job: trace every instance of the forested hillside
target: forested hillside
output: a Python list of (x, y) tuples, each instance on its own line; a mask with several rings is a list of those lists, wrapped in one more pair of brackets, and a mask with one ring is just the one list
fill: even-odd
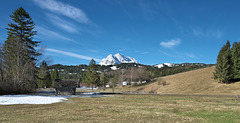
[[(99, 74), (103, 72), (107, 73), (109, 75), (121, 74), (123, 68), (125, 72), (124, 74), (129, 74), (125, 71), (129, 71), (130, 69), (134, 69), (134, 71), (139, 73), (138, 70), (140, 70), (140, 69), (145, 71), (148, 79), (150, 79), (158, 77), (170, 75), (178, 73), (207, 67), (212, 66), (212, 64), (193, 63), (189, 63), (177, 64), (176, 65), (172, 67), (168, 67), (166, 66), (162, 68), (158, 68), (150, 65), (146, 65), (131, 63), (121, 63), (123, 64), (115, 65), (117, 69), (118, 70), (113, 70), (110, 68), (114, 66), (112, 65), (106, 66), (96, 65), (98, 70), (97, 70)], [(55, 64), (57, 65), (53, 65), (49, 66), (49, 71), (53, 71), (55, 69), (59, 72), (60, 76), (59, 77), (63, 79), (79, 79), (79, 77), (84, 77), (87, 70), (88, 65), (75, 65), (77, 66), (69, 65), (65, 65)], [(134, 80), (137, 81), (137, 80), (138, 79)]]

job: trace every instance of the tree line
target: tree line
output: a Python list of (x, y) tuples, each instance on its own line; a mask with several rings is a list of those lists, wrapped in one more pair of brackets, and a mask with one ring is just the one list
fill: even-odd
[(229, 41), (227, 41), (227, 43), (223, 46), (219, 52), (217, 59), (216, 69), (215, 70), (214, 75), (214, 79), (218, 79), (220, 83), (231, 83), (240, 80), (240, 42), (234, 42), (232, 46), (231, 45)]

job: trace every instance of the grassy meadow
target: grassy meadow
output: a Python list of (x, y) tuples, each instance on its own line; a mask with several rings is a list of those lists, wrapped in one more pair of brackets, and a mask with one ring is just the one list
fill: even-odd
[(217, 122), (215, 123), (224, 122), (240, 122), (240, 99), (233, 96), (186, 96), (182, 95), (177, 96), (157, 95), (117, 95), (113, 97), (91, 98), (81, 98), (77, 97), (73, 98), (69, 98), (69, 100), (65, 102), (45, 105), (12, 105), (0, 106), (0, 122)]

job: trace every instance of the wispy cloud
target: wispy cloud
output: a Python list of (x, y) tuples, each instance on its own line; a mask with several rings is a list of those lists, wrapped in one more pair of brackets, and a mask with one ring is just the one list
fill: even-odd
[(49, 52), (59, 53), (60, 54), (73, 57), (86, 60), (90, 60), (93, 59), (98, 62), (101, 62), (101, 59), (98, 59), (87, 56), (77, 54), (70, 52), (68, 52), (60, 50), (49, 48), (44, 49)]
[(52, 23), (58, 27), (59, 27), (64, 30), (70, 32), (74, 32), (74, 33), (78, 32), (74, 25), (68, 22), (57, 16), (51, 14), (47, 14), (47, 16), (50, 20)]
[(172, 48), (180, 44), (181, 42), (181, 40), (179, 39), (175, 39), (177, 40), (172, 40), (165, 42), (160, 42), (160, 45), (167, 48)]
[(75, 7), (68, 4), (66, 4), (62, 2), (54, 0), (33, 0), (36, 4), (37, 5), (44, 9), (50, 10), (50, 11), (61, 14), (65, 16), (75, 20), (81, 23), (85, 23), (86, 24), (90, 23), (90, 21), (86, 14), (80, 9)]
[(196, 59), (199, 58), (192, 53), (185, 53), (186, 56), (193, 59)]
[(145, 55), (143, 54), (149, 54), (149, 52), (142, 52), (141, 54)]
[(56, 32), (49, 30), (39, 26), (37, 26), (34, 28), (38, 31), (37, 32), (46, 36), (50, 37), (54, 38), (52, 37), (56, 38), (69, 41), (72, 41), (72, 39), (65, 37), (61, 35)]
[(120, 49), (117, 51), (121, 52), (122, 51), (126, 51), (126, 49)]
[(174, 55), (168, 53), (160, 50), (161, 53), (165, 55), (170, 57), (174, 57)]
[(89, 51), (95, 53), (100, 52), (98, 50), (90, 49), (89, 50)]
[(149, 5), (150, 4), (145, 3), (142, 1), (139, 2), (139, 7), (145, 19), (150, 20), (148, 21), (154, 20), (155, 10), (154, 12), (153, 6)]
[(200, 28), (196, 27), (198, 28), (192, 28), (193, 35), (194, 35), (198, 37), (204, 37), (211, 38), (215, 38), (219, 39), (222, 38), (222, 37), (224, 33), (222, 30), (214, 29), (204, 29)]

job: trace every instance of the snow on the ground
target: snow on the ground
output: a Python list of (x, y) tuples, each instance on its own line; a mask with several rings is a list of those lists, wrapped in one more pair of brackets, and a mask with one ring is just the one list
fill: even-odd
[(65, 100), (66, 100), (68, 99), (64, 97), (54, 96), (42, 96), (26, 95), (2, 95), (4, 96), (0, 96), (0, 105), (5, 105), (22, 104), (49, 104), (61, 102)]
[(113, 66), (109, 68), (113, 69), (111, 70), (118, 70), (117, 66)]

